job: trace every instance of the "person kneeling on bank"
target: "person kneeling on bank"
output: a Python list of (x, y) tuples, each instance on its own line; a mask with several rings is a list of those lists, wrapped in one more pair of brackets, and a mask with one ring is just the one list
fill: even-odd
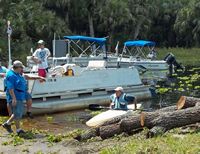
[(128, 100), (126, 100), (126, 93), (125, 95), (124, 91), (122, 87), (118, 87), (114, 89), (115, 91), (115, 93), (110, 96), (111, 102), (110, 108), (116, 110), (128, 110)]

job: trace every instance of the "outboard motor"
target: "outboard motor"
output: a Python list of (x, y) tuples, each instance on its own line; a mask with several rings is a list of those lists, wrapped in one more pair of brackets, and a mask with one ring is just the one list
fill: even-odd
[(177, 69), (181, 69), (182, 69), (183, 72), (184, 70), (184, 66), (183, 66), (179, 63), (177, 61), (175, 57), (172, 53), (168, 53), (165, 57), (164, 59), (167, 63), (169, 66), (169, 72), (170, 74), (168, 75), (172, 76), (174, 70), (176, 73)]

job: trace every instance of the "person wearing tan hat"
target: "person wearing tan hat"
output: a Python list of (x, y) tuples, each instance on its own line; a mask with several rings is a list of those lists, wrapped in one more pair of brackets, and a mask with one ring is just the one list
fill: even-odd
[(8, 102), (12, 109), (12, 114), (8, 120), (4, 123), (1, 125), (10, 133), (14, 132), (13, 131), (11, 127), (11, 126), (12, 121), (16, 122), (15, 123), (17, 134), (19, 135), (25, 132), (20, 128), (20, 121), (22, 117), (24, 110), (24, 104), (26, 88), (26, 82), (23, 76), (21, 76), (21, 73), (24, 67), (24, 66), (21, 61), (16, 60), (16, 61), (13, 62), (13, 68), (7, 72), (6, 79), (6, 96), (7, 102)]
[(111, 104), (110, 103), (110, 108), (116, 110), (126, 110), (128, 109), (127, 105), (128, 106), (129, 99), (128, 101), (126, 94), (125, 95), (124, 90), (122, 87), (118, 87), (114, 89), (115, 91), (115, 93), (110, 96)]
[(49, 55), (50, 57), (50, 52), (48, 48), (45, 48), (44, 43), (44, 41), (42, 40), (40, 40), (36, 43), (38, 43), (38, 50), (37, 48), (33, 54), (32, 58), (35, 63), (38, 64), (38, 75), (44, 77), (46, 77), (46, 73), (48, 72), (48, 60), (47, 62)]

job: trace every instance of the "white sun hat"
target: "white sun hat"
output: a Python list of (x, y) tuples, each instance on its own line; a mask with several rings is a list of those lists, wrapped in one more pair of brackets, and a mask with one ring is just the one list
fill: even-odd
[(40, 40), (36, 43), (40, 44), (44, 44), (44, 41), (42, 40)]
[(118, 91), (122, 91), (122, 93), (124, 89), (122, 87), (118, 87), (113, 90)]

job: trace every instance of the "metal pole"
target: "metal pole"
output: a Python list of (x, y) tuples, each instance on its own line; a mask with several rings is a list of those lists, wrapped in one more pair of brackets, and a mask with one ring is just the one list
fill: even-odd
[(55, 42), (56, 34), (54, 32), (54, 36), (53, 47), (53, 57), (55, 57)]
[(12, 30), (10, 26), (10, 21), (7, 22), (8, 29), (7, 27), (8, 39), (8, 45), (9, 59), (8, 68), (11, 68), (12, 64), (11, 53), (11, 36)]
[(9, 58), (9, 63), (8, 67), (11, 68), (12, 64), (11, 53), (10, 41), (11, 43), (10, 36), (9, 34), (8, 36), (8, 44)]
[(55, 42), (56, 34), (54, 33), (53, 48), (53, 59), (52, 57), (53, 63), (53, 67), (55, 67)]
[(72, 59), (70, 49), (70, 41), (71, 40), (67, 39), (68, 43), (67, 41), (68, 49), (68, 55), (69, 59), (67, 63), (70, 63)]

